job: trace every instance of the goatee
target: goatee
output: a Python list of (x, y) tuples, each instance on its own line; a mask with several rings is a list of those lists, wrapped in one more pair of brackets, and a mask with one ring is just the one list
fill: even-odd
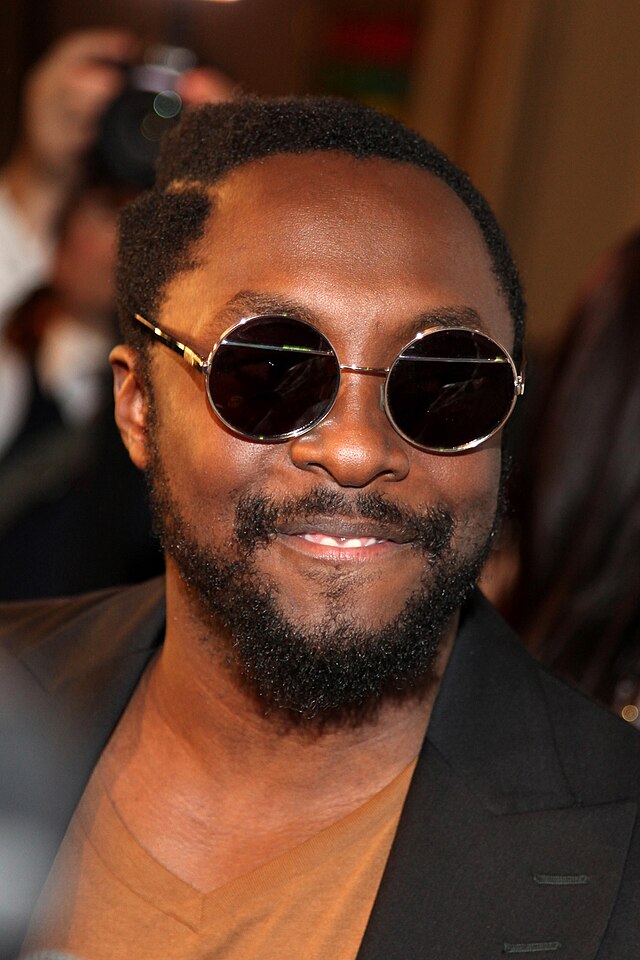
[[(433, 680), (432, 669), (442, 634), (474, 586), (488, 552), (491, 535), (468, 556), (459, 556), (453, 549), (455, 522), (450, 512), (438, 506), (417, 514), (375, 493), (350, 495), (320, 486), (303, 497), (276, 499), (265, 496), (243, 496), (236, 503), (233, 540), (224, 553), (200, 542), (192, 525), (182, 516), (156, 452), (148, 475), (155, 529), (194, 599), (194, 612), (203, 625), (203, 643), (220, 634), (221, 624), (229, 638), (228, 649), (214, 652), (222, 655), (241, 683), (258, 700), (261, 710), (285, 723), (355, 724), (372, 715), (383, 701), (418, 696)], [(277, 586), (256, 570), (256, 554), (275, 538), (279, 524), (337, 516), (376, 521), (402, 531), (424, 558), (424, 575), (400, 612), (390, 622), (376, 629), (357, 624), (342, 599), (340, 588), (327, 589), (325, 618), (307, 629), (289, 621), (279, 606)]]

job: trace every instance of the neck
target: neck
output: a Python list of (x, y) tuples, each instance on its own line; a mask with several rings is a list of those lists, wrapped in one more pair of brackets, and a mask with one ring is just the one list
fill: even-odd
[[(316, 797), (320, 770), (329, 789), (333, 780), (337, 793), (342, 786), (346, 795), (374, 794), (418, 755), (457, 626), (457, 617), (447, 630), (432, 675), (421, 689), (397, 699), (384, 699), (371, 710), (359, 712), (357, 721), (291, 720), (277, 709), (270, 710), (241, 682), (223, 654), (229, 647), (223, 631), (203, 638), (203, 628), (189, 610), (190, 599), (180, 582), (173, 588), (170, 582), (167, 599), (167, 633), (163, 650), (150, 676), (148, 695), (168, 735), (184, 745), (193, 756), (197, 756), (203, 770), (218, 778), (226, 768), (234, 778), (247, 777), (255, 790), (256, 776), (297, 792), (310, 791)], [(362, 780), (361, 789), (353, 782)]]
[(419, 753), (441, 676), (449, 655), (457, 621), (446, 632), (432, 682), (410, 698), (380, 702), (376, 711), (356, 724), (283, 724), (279, 716), (266, 712), (233, 674), (221, 651), (227, 648), (225, 635), (210, 633), (203, 639), (203, 626), (192, 614), (186, 592), (167, 581), (167, 634), (161, 653), (147, 673), (104, 755), (102, 772), (115, 805), (137, 839), (168, 868), (203, 891), (272, 859), (352, 812), (391, 782)]

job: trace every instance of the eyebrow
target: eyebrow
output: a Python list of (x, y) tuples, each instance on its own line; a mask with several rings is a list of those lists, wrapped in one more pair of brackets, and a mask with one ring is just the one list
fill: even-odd
[[(283, 296), (248, 290), (243, 290), (231, 298), (225, 305), (219, 317), (230, 324), (249, 316), (260, 315), (284, 315), (296, 317), (314, 325), (319, 326), (319, 317), (300, 301)], [(411, 339), (424, 330), (434, 326), (448, 328), (465, 326), (483, 330), (485, 325), (477, 311), (469, 306), (442, 306), (425, 311), (410, 319), (400, 332), (407, 339)]]
[(427, 328), (436, 326), (446, 328), (470, 327), (482, 330), (486, 327), (478, 312), (470, 306), (444, 306), (424, 312), (409, 322), (405, 328), (407, 336), (415, 336)]
[(220, 315), (221, 319), (233, 322), (250, 316), (261, 315), (290, 315), (314, 324), (318, 324), (318, 318), (311, 310), (299, 301), (282, 296), (248, 290), (243, 290), (231, 298), (225, 305)]

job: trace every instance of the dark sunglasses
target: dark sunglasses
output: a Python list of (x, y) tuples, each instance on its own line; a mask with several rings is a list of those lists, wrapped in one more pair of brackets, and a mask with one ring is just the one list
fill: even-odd
[(524, 392), (524, 380), (507, 351), (497, 341), (474, 329), (432, 327), (420, 333), (402, 349), (389, 368), (372, 368), (340, 364), (331, 342), (308, 322), (289, 316), (258, 316), (241, 320), (223, 334), (206, 359), (137, 313), (134, 318), (163, 344), (173, 350), (204, 375), (209, 402), (216, 416), (233, 432), (253, 441), (278, 442), (299, 436), (315, 427), (330, 413), (338, 394), (342, 372), (384, 377), (380, 400), (390, 422), (399, 435), (419, 448), (434, 452), (456, 452), (477, 446), (497, 432), (511, 414), (517, 397)]

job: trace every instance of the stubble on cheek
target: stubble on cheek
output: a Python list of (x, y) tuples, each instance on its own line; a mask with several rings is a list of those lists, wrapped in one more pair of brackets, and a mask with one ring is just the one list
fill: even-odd
[(485, 543), (492, 540), (501, 521), (502, 515), (501, 503), (503, 497), (496, 491), (491, 491), (473, 498), (465, 504), (465, 508), (460, 512), (456, 518), (455, 530), (451, 545), (454, 552), (461, 557), (467, 557), (473, 554)]

